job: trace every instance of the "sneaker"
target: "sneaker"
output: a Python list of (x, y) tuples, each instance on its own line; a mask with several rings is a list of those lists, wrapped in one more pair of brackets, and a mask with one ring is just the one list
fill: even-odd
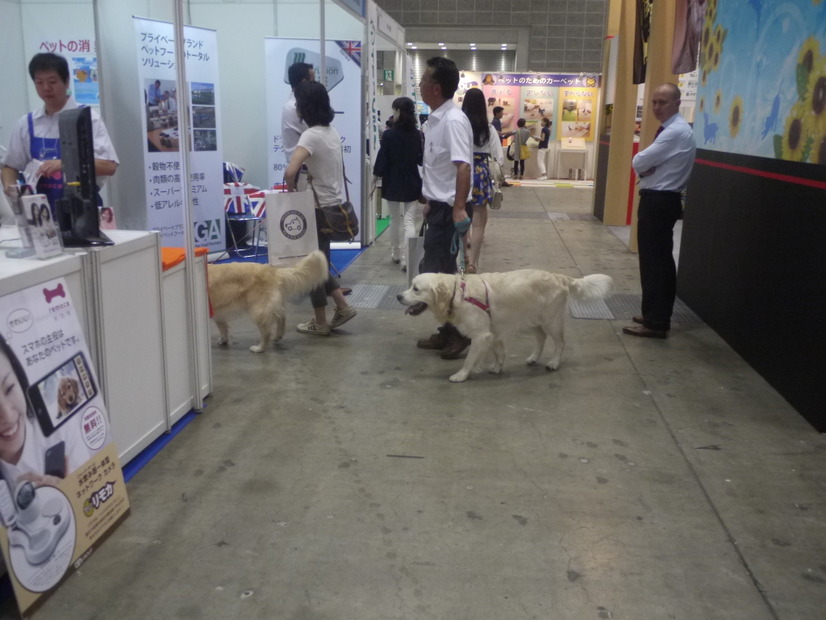
[(298, 324), (297, 331), (301, 333), (314, 335), (329, 336), (331, 333), (331, 327), (328, 325), (319, 325), (313, 317), (311, 320), (305, 323)]
[(541, 176), (537, 178), (537, 181), (543, 181), (547, 180), (548, 177), (546, 176)]
[(348, 306), (343, 309), (336, 309), (329, 327), (333, 329), (340, 327), (346, 323), (357, 315), (356, 309), (351, 306)]

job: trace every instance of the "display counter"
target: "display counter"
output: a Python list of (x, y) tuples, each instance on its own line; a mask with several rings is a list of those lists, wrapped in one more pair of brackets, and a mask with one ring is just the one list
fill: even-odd
[[(191, 352), (186, 297), (186, 263), (167, 273), (162, 270), (158, 235), (152, 232), (111, 230), (105, 232), (115, 243), (110, 246), (66, 250), (63, 255), (48, 260), (7, 258), (0, 252), (0, 294), (5, 294), (64, 277), (84, 330), (110, 417), (114, 439), (123, 463), (127, 463), (170, 427), (175, 420), (190, 410), (195, 399), (194, 376), (201, 376), (200, 397), (210, 394), (212, 380), (204, 256), (195, 260), (195, 331), (198, 344)], [(0, 246), (5, 249), (21, 245), (16, 227), (1, 227)]]

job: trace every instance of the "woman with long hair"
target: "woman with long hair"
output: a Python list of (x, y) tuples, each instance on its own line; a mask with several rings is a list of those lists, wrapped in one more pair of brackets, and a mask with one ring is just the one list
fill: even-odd
[(471, 201), (473, 208), (471, 235), (471, 256), (466, 267), (467, 273), (476, 273), (488, 216), (488, 206), (492, 204), (494, 193), (494, 181), (490, 171), (490, 160), (494, 159), (500, 166), (503, 162), (503, 154), (497, 131), (488, 121), (486, 101), (483, 91), (477, 88), (471, 88), (465, 93), (462, 108), (469, 120), (473, 131), (473, 172)]
[[(301, 135), (285, 172), (285, 177), (289, 191), (296, 191), (296, 179), (303, 164), (307, 167), (310, 185), (315, 197), (317, 207), (341, 205), (344, 201), (344, 176), (340, 133), (330, 124), (335, 115), (325, 86), (319, 82), (304, 81), (295, 88), (297, 114), (309, 127)], [(348, 304), (338, 283), (333, 277), (328, 275), (327, 281), (311, 292), (310, 296), (315, 316), (309, 321), (298, 325), (297, 330), (301, 333), (326, 336), (355, 316), (357, 311)], [(316, 217), (318, 246), (330, 262), (330, 236), (319, 229), (321, 219)], [(337, 307), (330, 323), (326, 316), (327, 295), (332, 297)]]
[(382, 178), (382, 196), (387, 202), (391, 219), (389, 228), (391, 252), (391, 260), (397, 264), (401, 262), (401, 269), (406, 272), (406, 239), (416, 236), (415, 224), (418, 201), (421, 196), (422, 182), (419, 172), (419, 167), (422, 163), (423, 152), (421, 132), (417, 128), (415, 105), (413, 101), (406, 97), (400, 97), (393, 101), (392, 107), (394, 111), (392, 126), (383, 132), (373, 171), (375, 185), (377, 178)]

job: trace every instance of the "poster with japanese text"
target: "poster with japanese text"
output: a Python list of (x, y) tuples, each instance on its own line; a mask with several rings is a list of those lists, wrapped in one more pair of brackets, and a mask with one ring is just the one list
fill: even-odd
[[(53, 53), (64, 57), (68, 62), (70, 74), (70, 88), (76, 101), (83, 105), (100, 106), (100, 91), (98, 77), (98, 67), (94, 25), (94, 9), (92, 4), (75, 3), (65, 5), (51, 4), (48, 11), (43, 10), (42, 4), (34, 3), (21, 3), (20, 9), (22, 17), (23, 32), (27, 53), (26, 62), (37, 53)], [(43, 104), (30, 82), (30, 99), (35, 107)]]
[[(454, 96), (454, 101), (461, 106), (465, 92), (471, 88), (481, 88), (485, 96), (489, 120), (493, 118), (493, 110), (498, 107), (503, 108), (501, 120), (502, 131), (506, 133), (515, 132), (519, 118), (524, 118), (532, 135), (538, 138), (540, 134), (540, 122), (543, 117), (551, 121), (551, 140), (565, 135), (561, 129), (565, 117), (571, 119), (571, 114), (557, 108), (556, 103), (563, 91), (583, 94), (589, 100), (582, 103), (582, 111), (575, 107), (575, 114), (580, 116), (589, 129), (587, 140), (592, 139), (591, 124), (600, 80), (599, 76), (571, 74), (516, 73), (510, 72), (490, 73), (461, 71), (459, 89)], [(582, 133), (584, 125), (568, 129), (578, 133), (578, 137), (585, 137)]]
[[(181, 176), (181, 147), (179, 136), (180, 122), (187, 122), (191, 133), (189, 179), (192, 195), (192, 211), (195, 245), (215, 251), (225, 248), (223, 179), (217, 47), (216, 31), (191, 27), (184, 27), (187, 84), (181, 87), (177, 82), (176, 55), (173, 24), (138, 18), (133, 18), (139, 62), (139, 91), (143, 111), (141, 122), (146, 137), (144, 157), (148, 228), (159, 231), (163, 247), (181, 247), (185, 244), (183, 213), (184, 188)], [(179, 107), (179, 88), (187, 88), (190, 105), (185, 111)]]
[(66, 281), (62, 278), (0, 297), (0, 379), (4, 384), (0, 400), (0, 545), (21, 613), (24, 617), (43, 596), (53, 591), (69, 572), (79, 567), (98, 545), (129, 513), (128, 499), (104, 401)]
[(560, 138), (581, 138), (587, 141), (593, 140), (594, 132), (594, 126), (597, 116), (598, 88), (572, 88), (564, 87), (559, 89), (558, 95), (559, 99), (559, 123), (557, 135)]
[[(345, 171), (348, 179), (350, 201), (359, 209), (362, 202), (362, 176), (363, 156), (362, 123), (363, 97), (361, 63), (361, 41), (326, 41), (325, 55), (326, 71), (326, 86), (336, 116), (332, 124), (341, 136)], [(267, 38), (265, 42), (265, 56), (266, 94), (269, 144), (268, 156), (268, 181), (271, 187), (283, 181), (287, 163), (284, 153), (281, 132), (282, 107), (292, 94), (287, 75), (288, 67), (295, 62), (305, 62), (313, 65), (316, 71), (320, 71), (319, 40)], [(321, 81), (317, 72), (316, 80)]]

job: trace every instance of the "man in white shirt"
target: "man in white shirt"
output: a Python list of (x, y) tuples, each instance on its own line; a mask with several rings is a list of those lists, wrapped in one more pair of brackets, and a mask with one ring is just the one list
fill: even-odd
[[(41, 162), (37, 171), (40, 177), (35, 191), (46, 195), (53, 209), (55, 200), (63, 196), (63, 170), (60, 149), (59, 115), (62, 111), (75, 109), (79, 106), (70, 93), (70, 76), (67, 60), (61, 56), (50, 53), (35, 54), (29, 64), (29, 73), (35, 85), (37, 93), (44, 103), (43, 107), (21, 118), (11, 134), (8, 148), (1, 173), (4, 192), (15, 200), (19, 190), (18, 175), (33, 161)], [(92, 107), (92, 122), (95, 163), (95, 173), (99, 185), (103, 177), (114, 175), (118, 165), (117, 155), (99, 113)]]
[(654, 89), (651, 102), (654, 115), (661, 125), (653, 142), (633, 158), (632, 165), (640, 178), (640, 197), (637, 222), (640, 274), (642, 290), (642, 314), (631, 319), (638, 325), (624, 327), (623, 332), (633, 336), (664, 339), (668, 335), (676, 292), (676, 267), (673, 257), (673, 227), (682, 214), (682, 192), (688, 181), (694, 163), (696, 146), (692, 128), (679, 113), (681, 98), (679, 87), (667, 82)]
[[(427, 61), (427, 66), (419, 85), (422, 99), (432, 110), (423, 128), (425, 139), (423, 162), (423, 195), (427, 200), (424, 212), (427, 223), (424, 242), (424, 257), (420, 268), (421, 272), (456, 273), (456, 253), (452, 251), (454, 233), (467, 231), (470, 220), (467, 207), (471, 192), (471, 167), (473, 160), (473, 132), (468, 118), (452, 100), (459, 83), (459, 73), (454, 61), (443, 57), (434, 57)], [(463, 336), (448, 322), (434, 335), (417, 343), (420, 348), (441, 350), (443, 359), (456, 359), (469, 345), (471, 341)]]
[[(281, 124), (282, 144), (286, 162), (288, 166), (302, 133), (307, 129), (307, 125), (299, 117), (296, 110), (295, 90), (298, 85), (305, 81), (314, 81), (315, 75), (313, 65), (301, 62), (292, 64), (288, 69), (288, 78), (291, 88), (290, 96), (282, 107)], [(299, 173), (298, 179), (303, 177), (304, 181), (298, 183), (299, 192), (307, 188), (306, 175)], [(306, 169), (302, 168), (302, 172), (306, 173)]]

